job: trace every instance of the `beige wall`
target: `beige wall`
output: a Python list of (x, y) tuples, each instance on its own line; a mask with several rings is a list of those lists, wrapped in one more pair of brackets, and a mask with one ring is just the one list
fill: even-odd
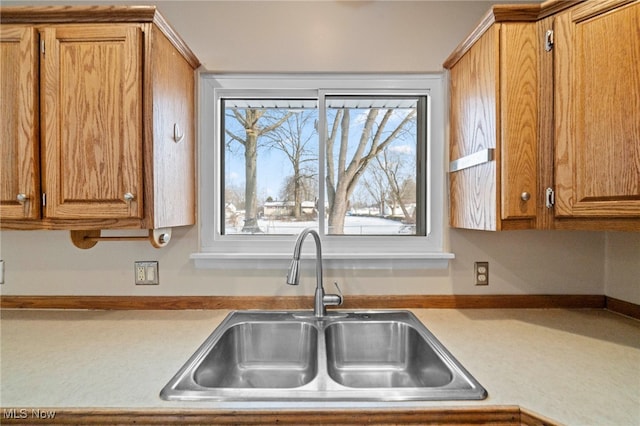
[[(447, 55), (469, 32), (487, 9), (490, 2), (474, 1), (386, 1), (257, 2), (201, 1), (192, 2), (163, 1), (155, 2), (209, 70), (226, 72), (438, 72)], [(446, 270), (327, 271), (328, 279), (338, 280), (346, 294), (605, 294), (640, 304), (639, 264), (640, 234), (608, 234), (601, 232), (543, 232), (535, 231), (490, 233), (447, 229), (446, 236), (450, 250), (457, 255)], [(305, 266), (306, 278), (298, 288), (284, 284), (285, 270), (237, 270), (217, 271), (195, 269), (188, 256), (198, 248), (197, 227), (175, 229), (172, 241), (167, 248), (157, 250), (138, 242), (101, 243), (91, 250), (78, 250), (70, 243), (68, 231), (3, 231), (0, 236), (0, 256), (5, 262), (5, 284), (0, 287), (2, 294), (155, 295), (279, 295), (312, 294), (311, 264)], [(134, 286), (133, 264), (134, 260), (158, 260), (160, 264), (160, 286)], [(490, 286), (478, 288), (473, 285), (473, 262), (477, 260), (490, 260)], [(19, 2), (3, 1), (3, 5), (16, 4), (49, 4), (54, 2)], [(129, 2), (139, 4), (154, 2)]]
[[(2, 287), (3, 294), (155, 295), (282, 295), (313, 294), (313, 262), (304, 262), (305, 277), (300, 288), (285, 285), (285, 270), (196, 270), (188, 256), (197, 249), (197, 228), (176, 229), (169, 247), (158, 250), (143, 242), (100, 243), (90, 250), (79, 250), (71, 244), (67, 231), (2, 231), (2, 257), (6, 262), (5, 283)], [(326, 280), (338, 280), (345, 294), (604, 294), (605, 234), (584, 232), (548, 232), (530, 231), (493, 233), (459, 230), (450, 230), (450, 249), (457, 255), (448, 269), (420, 271), (402, 270), (327, 271)], [(133, 268), (134, 260), (158, 260), (160, 264), (160, 286), (135, 286)], [(473, 286), (473, 262), (477, 260), (488, 260), (490, 264), (490, 285), (486, 287)]]
[(488, 9), (489, 1), (382, 1), (360, 0), (355, 1), (333, 0), (309, 1), (109, 1), (2, 1), (3, 5), (94, 4), (155, 4), (189, 45), (208, 70), (224, 72), (414, 72), (439, 71), (444, 60), (453, 49), (470, 31)]
[(611, 297), (640, 304), (640, 233), (633, 233), (611, 232), (606, 234), (605, 247), (605, 294)]

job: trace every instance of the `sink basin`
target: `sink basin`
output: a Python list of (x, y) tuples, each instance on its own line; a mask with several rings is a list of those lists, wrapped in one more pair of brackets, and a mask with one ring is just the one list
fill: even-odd
[(161, 398), (169, 400), (272, 400), (347, 401), (351, 400), (386, 401), (481, 399), (486, 398), (487, 392), (460, 364), (411, 312), (403, 311), (334, 312), (320, 319), (306, 312), (237, 311), (230, 314), (191, 357), (161, 391)]
[(417, 330), (406, 323), (397, 321), (373, 322), (354, 321), (337, 323), (328, 326), (325, 331), (327, 346), (327, 364), (329, 376), (338, 383), (348, 387), (361, 388), (427, 387), (440, 387), (449, 384), (453, 379), (453, 374), (444, 361), (420, 334)]
[(223, 333), (214, 350), (209, 351), (194, 371), (193, 380), (197, 385), (209, 388), (291, 388), (301, 386), (311, 381), (317, 375), (317, 329), (308, 323), (294, 322), (247, 322), (232, 326)]

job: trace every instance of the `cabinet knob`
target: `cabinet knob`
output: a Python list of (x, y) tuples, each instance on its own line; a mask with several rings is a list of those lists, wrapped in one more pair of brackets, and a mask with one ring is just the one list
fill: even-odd
[(26, 194), (22, 193), (18, 193), (20, 194), (17, 194), (16, 198), (19, 203), (25, 203), (29, 198)]
[(525, 191), (521, 193), (521, 200), (524, 201), (528, 201), (531, 197), (530, 193)]
[(123, 195), (125, 201), (130, 202), (134, 200), (135, 198), (135, 197), (132, 193), (128, 192)]

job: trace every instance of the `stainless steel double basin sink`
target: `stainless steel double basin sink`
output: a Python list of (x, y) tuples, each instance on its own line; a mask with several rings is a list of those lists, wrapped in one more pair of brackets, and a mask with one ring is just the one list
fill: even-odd
[(237, 311), (231, 313), (209, 337), (161, 391), (161, 398), (168, 400), (214, 400), (237, 401), (259, 400), (338, 401), (394, 401), (484, 399), (488, 393), (458, 362), (412, 313), (405, 311), (334, 312), (317, 319), (312, 312)]

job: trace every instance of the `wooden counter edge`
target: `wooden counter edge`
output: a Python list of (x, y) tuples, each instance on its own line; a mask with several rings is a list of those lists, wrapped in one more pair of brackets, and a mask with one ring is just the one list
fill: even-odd
[(319, 410), (315, 409), (305, 410), (230, 410), (226, 411), (205, 409), (95, 409), (18, 408), (2, 407), (3, 424), (24, 424), (25, 420), (42, 420), (42, 416), (47, 416), (47, 424), (81, 424), (102, 425), (125, 424), (152, 425), (163, 424), (232, 424), (236, 425), (267, 424), (289, 425), (324, 424), (360, 425), (364, 424), (393, 425), (401, 424), (476, 425), (486, 424), (512, 426), (539, 426), (544, 425), (555, 426), (560, 424), (515, 406), (484, 406), (480, 407), (439, 407), (423, 409), (413, 409), (393, 410), (389, 409)]

